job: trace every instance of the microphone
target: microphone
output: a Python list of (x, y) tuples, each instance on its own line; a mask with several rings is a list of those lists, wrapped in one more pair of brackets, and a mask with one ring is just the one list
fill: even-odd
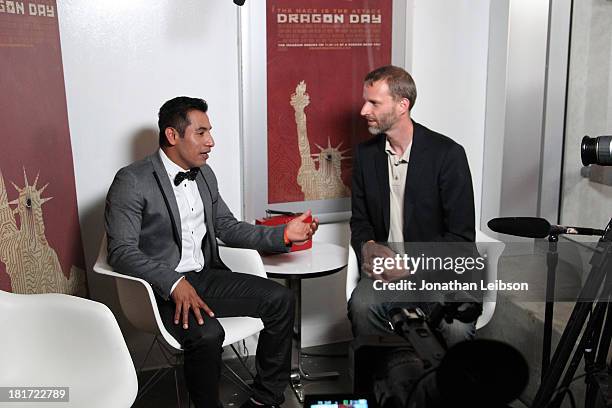
[(244, 4), (246, 0), (233, 0), (234, 4), (238, 5), (239, 6), (245, 5)]
[(489, 228), (493, 231), (505, 234), (530, 238), (545, 238), (550, 235), (570, 234), (571, 235), (590, 235), (599, 236), (603, 235), (604, 231), (598, 229), (556, 225), (551, 225), (546, 219), (535, 217), (503, 217), (491, 219), (487, 224)]

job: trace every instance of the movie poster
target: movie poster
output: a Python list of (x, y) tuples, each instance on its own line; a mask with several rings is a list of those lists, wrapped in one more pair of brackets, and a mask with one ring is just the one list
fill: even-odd
[(0, 289), (17, 293), (40, 293), (53, 292), (86, 295), (84, 259), (77, 211), (74, 172), (68, 123), (56, 0), (16, 1), (0, 0), (0, 121), (2, 128), (0, 155)]
[(267, 30), (268, 200), (270, 204), (350, 197), (352, 147), (369, 137), (365, 123), (359, 115), (362, 104), (362, 85), (364, 76), (374, 68), (391, 63), (392, 0), (267, 0)]

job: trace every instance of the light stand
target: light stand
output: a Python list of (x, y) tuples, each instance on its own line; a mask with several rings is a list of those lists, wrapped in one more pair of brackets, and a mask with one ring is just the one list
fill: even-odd
[(542, 360), (541, 379), (543, 382), (545, 373), (547, 371), (550, 361), (552, 334), (552, 326), (554, 310), (554, 303), (555, 283), (556, 269), (558, 262), (558, 254), (557, 250), (558, 234), (551, 233), (548, 238), (547, 267), (547, 283), (545, 295), (546, 299), (545, 312), (544, 327), (542, 351)]

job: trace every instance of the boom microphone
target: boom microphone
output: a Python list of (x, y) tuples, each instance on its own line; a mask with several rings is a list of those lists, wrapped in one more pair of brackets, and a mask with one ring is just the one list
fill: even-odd
[(530, 238), (545, 238), (550, 235), (568, 234), (575, 235), (590, 235), (601, 236), (605, 232), (602, 230), (589, 228), (555, 225), (551, 225), (546, 219), (535, 217), (504, 217), (491, 219), (487, 224), (489, 228), (493, 231), (505, 234)]

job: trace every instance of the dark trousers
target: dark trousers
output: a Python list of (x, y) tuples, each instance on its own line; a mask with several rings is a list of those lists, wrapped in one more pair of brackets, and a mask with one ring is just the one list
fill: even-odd
[[(434, 303), (419, 301), (409, 301), (408, 297), (403, 292), (393, 293), (389, 291), (374, 291), (372, 284), (372, 280), (368, 278), (361, 278), (357, 286), (354, 290), (348, 303), (348, 316), (351, 324), (354, 337), (366, 335), (388, 336), (394, 332), (389, 322), (389, 311), (395, 307), (420, 307), (425, 313), (429, 314), (433, 308)], [(472, 340), (476, 334), (475, 322), (465, 323), (455, 319), (449, 324), (443, 319), (437, 329), (444, 339), (448, 347), (465, 340)]]
[(198, 408), (207, 408), (220, 406), (219, 397), (219, 382), (221, 370), (221, 358), (224, 330), (216, 318), (223, 317), (248, 316), (262, 319), (265, 328), (260, 332), (256, 355), (256, 363), (257, 373), (253, 387), (254, 391), (253, 396), (257, 401), (268, 404), (281, 404), (284, 399), (283, 392), (289, 380), (291, 363), (291, 347), (295, 300), (291, 291), (278, 283), (252, 275), (222, 270), (213, 269), (199, 273), (193, 272), (185, 273), (186, 278), (215, 315), (213, 319), (203, 312), (204, 324), (198, 325), (192, 312), (189, 313), (189, 328), (185, 330), (182, 326), (182, 319), (178, 326), (174, 324), (175, 303), (171, 300), (166, 301), (157, 296), (157, 301), (163, 324), (184, 348), (184, 369), (187, 386), (192, 400)]

